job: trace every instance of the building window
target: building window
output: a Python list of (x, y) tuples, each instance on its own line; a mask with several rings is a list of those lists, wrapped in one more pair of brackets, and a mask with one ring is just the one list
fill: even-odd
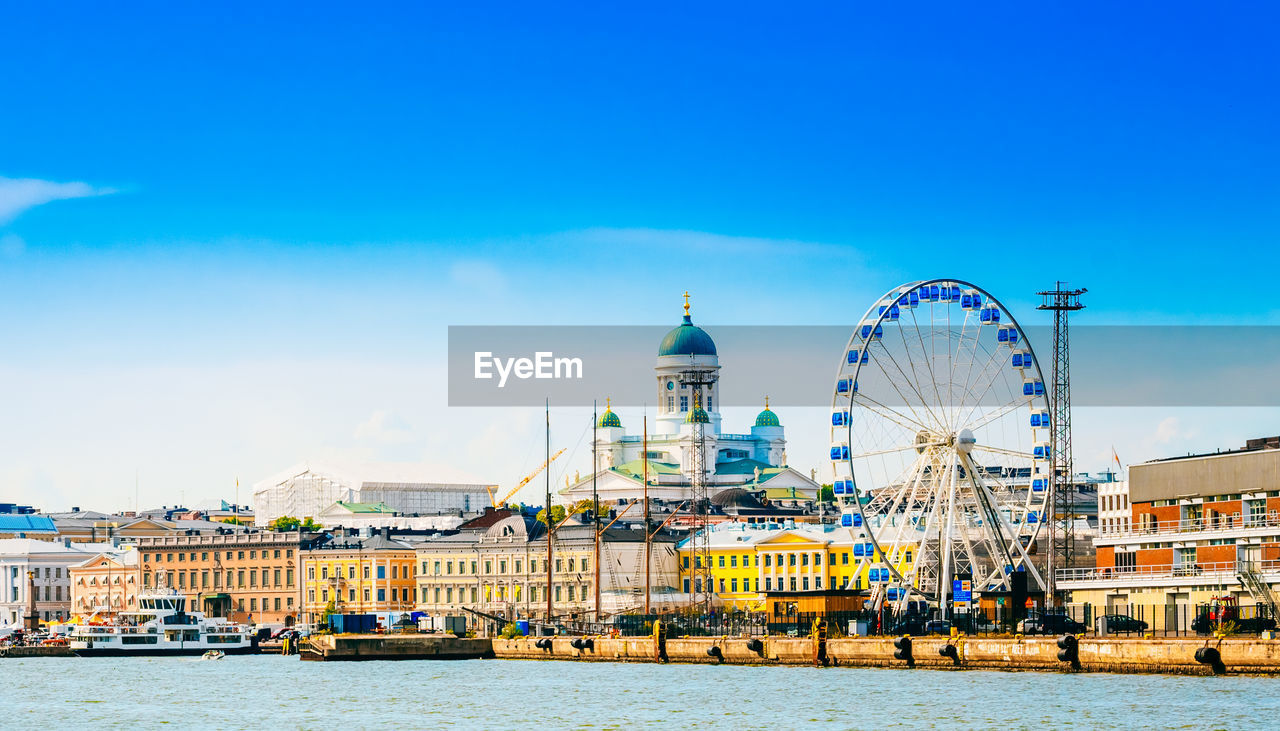
[(771, 554), (764, 554), (764, 567), (771, 567)]
[(294, 586), (294, 569), (286, 569), (286, 586), (290, 587)]
[(797, 591), (797, 578), (793, 576), (790, 579), (790, 591)]
[(348, 579), (356, 579), (356, 568), (355, 564), (348, 564), (347, 569)]
[(308, 590), (308, 602), (314, 604), (315, 602), (315, 589), (310, 589), (312, 590)]
[(445, 589), (446, 603), (453, 604), (453, 589), (454, 588), (450, 587)]
[(562, 585), (555, 585), (555, 601), (561, 601), (561, 593)]
[(732, 593), (738, 593), (738, 580), (735, 578), (730, 580), (730, 589)]
[(440, 575), (441, 571), (441, 562), (437, 560), (433, 564), (433, 575)]
[(790, 553), (788, 556), (788, 564), (793, 567), (796, 566), (797, 561), (796, 560), (796, 554)]
[(314, 566), (309, 566), (308, 569), (307, 576), (308, 580), (315, 580), (315, 570)]
[(363, 601), (367, 603), (370, 601), (370, 590), (366, 588), (363, 591)]
[(682, 395), (680, 398), (680, 410), (682, 413), (688, 411), (688, 396)]
[(809, 566), (809, 556), (806, 552), (805, 554), (801, 554), (801, 566)]
[(683, 589), (686, 594), (690, 593), (690, 580), (687, 578), (683, 580)]
[(273, 605), (274, 611), (281, 611), (281, 602), (279, 597), (275, 597), (273, 601)]
[(328, 566), (323, 566), (321, 569), (321, 579), (326, 581), (329, 577), (328, 572)]
[(385, 589), (379, 588), (377, 591), (377, 600), (380, 602), (384, 602), (386, 599), (386, 593)]
[(370, 578), (370, 567), (367, 565), (362, 565), (362, 576), (365, 580)]
[(674, 396), (667, 396), (667, 405), (666, 409), (668, 413), (674, 412)]
[(348, 588), (348, 602), (356, 602), (356, 592), (355, 588)]
[(730, 556), (730, 567), (736, 568), (738, 564), (738, 556), (735, 554)]
[(257, 611), (257, 598), (250, 598), (250, 611)]
[(764, 581), (765, 585), (765, 590), (768, 591), (772, 590), (772, 581), (770, 577), (766, 577)]
[(281, 573), (279, 569), (273, 569), (273, 586), (280, 586)]

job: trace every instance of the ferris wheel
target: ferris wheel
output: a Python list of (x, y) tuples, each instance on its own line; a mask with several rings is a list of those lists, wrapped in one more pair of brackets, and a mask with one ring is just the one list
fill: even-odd
[(936, 279), (905, 284), (888, 291), (862, 317), (846, 348), (837, 373), (831, 415), (831, 458), (835, 474), (834, 491), (842, 506), (841, 524), (854, 532), (854, 557), (864, 564), (876, 604), (925, 600), (949, 615), (952, 581), (968, 579), (973, 594), (1010, 591), (1016, 573), (1026, 573), (1028, 589), (1043, 588), (1045, 583), (1028, 554), (1048, 509), (1052, 468), (1050, 410), (1043, 376), (1030, 344), (1011, 313), (985, 290), (955, 279)]

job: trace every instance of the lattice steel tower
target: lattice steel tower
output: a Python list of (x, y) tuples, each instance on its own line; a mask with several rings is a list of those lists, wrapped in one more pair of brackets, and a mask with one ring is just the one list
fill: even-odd
[[(1074, 497), (1071, 425), (1068, 316), (1071, 312), (1083, 309), (1080, 298), (1088, 289), (1065, 290), (1066, 283), (1058, 281), (1054, 290), (1037, 292), (1043, 299), (1038, 309), (1054, 312), (1052, 381), (1050, 391), (1053, 476), (1051, 480), (1051, 501), (1053, 513), (1048, 522), (1050, 543), (1047, 565), (1047, 601), (1053, 601), (1056, 594), (1056, 569), (1070, 567), (1074, 559), (1074, 526), (1075, 502)], [(1062, 526), (1057, 525), (1060, 517), (1063, 521)]]
[(715, 383), (718, 375), (714, 369), (702, 368), (693, 365), (691, 356), (690, 368), (678, 374), (681, 385), (690, 388), (693, 404), (685, 420), (692, 426), (692, 439), (689, 463), (690, 491), (689, 509), (693, 517), (690, 544), (692, 556), (691, 565), (691, 605), (702, 605), (704, 612), (709, 610), (714, 593), (712, 582), (710, 545), (710, 504), (708, 492), (705, 449), (706, 445), (705, 430), (711, 419), (703, 406), (702, 390)]

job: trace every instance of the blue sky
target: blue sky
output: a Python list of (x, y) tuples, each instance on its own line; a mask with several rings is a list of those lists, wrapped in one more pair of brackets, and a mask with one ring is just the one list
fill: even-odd
[[(0, 101), (0, 299), (6, 348), (0, 367), (10, 387), (0, 494), (47, 505), (132, 503), (134, 469), (143, 474), (143, 503), (220, 495), (237, 474), (246, 484), (304, 457), (413, 460), (500, 483), (519, 479), (537, 415), (447, 410), (442, 401), (443, 333), (448, 324), (652, 324), (674, 320), (684, 289), (695, 292), (698, 321), (713, 324), (851, 323), (880, 291), (905, 280), (944, 274), (979, 282), (1021, 312), (1035, 304), (1031, 293), (1058, 278), (1089, 287), (1090, 322), (1280, 324), (1273, 292), (1280, 224), (1276, 10), (1266, 4), (1042, 4), (873, 6), (868, 5), (652, 4), (632, 10), (586, 5), (226, 5), (208, 9), (70, 4), (7, 8), (0, 29)], [(1116, 445), (1126, 459), (1234, 445), (1245, 436), (1278, 431), (1274, 409), (1221, 413), (1148, 411), (1077, 417), (1077, 443), (1092, 460)], [(793, 460), (821, 464), (822, 415), (791, 413)]]

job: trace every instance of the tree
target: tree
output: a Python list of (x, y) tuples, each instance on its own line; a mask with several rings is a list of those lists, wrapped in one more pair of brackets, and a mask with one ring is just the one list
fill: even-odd
[[(566, 510), (564, 506), (554, 505), (551, 508), (551, 517), (553, 522), (550, 527), (554, 527), (564, 521), (566, 514)], [(537, 513), (536, 520), (539, 522), (547, 523), (545, 508)]]
[(249, 525), (245, 521), (237, 517), (229, 517), (220, 521), (226, 524), (242, 526)]
[(821, 487), (819, 495), (819, 500), (822, 502), (834, 502), (835, 496), (833, 486), (824, 484)]
[(321, 617), (321, 625), (326, 628), (329, 624), (329, 617), (336, 613), (336, 601), (331, 599), (326, 605)]
[(315, 523), (310, 516), (302, 520), (291, 516), (282, 516), (268, 523), (268, 529), (272, 531), (281, 532), (285, 532), (297, 530), (300, 526), (304, 531), (317, 532), (323, 530), (322, 526)]
[(501, 631), (500, 636), (501, 638), (506, 639), (519, 638), (524, 636), (516, 623), (512, 622), (504, 626)]

